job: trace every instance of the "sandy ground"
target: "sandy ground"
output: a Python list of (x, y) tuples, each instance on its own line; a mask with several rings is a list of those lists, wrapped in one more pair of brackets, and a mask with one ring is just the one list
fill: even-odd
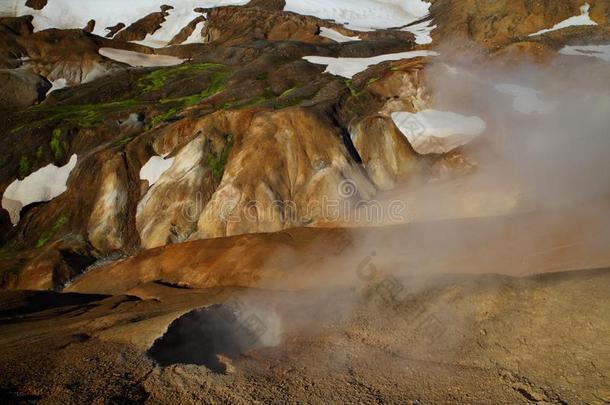
[[(246, 289), (191, 290), (152, 283), (139, 288), (151, 298), (142, 299), (131, 296), (98, 296), (41, 292), (0, 292), (2, 331), (0, 335), (0, 393), (5, 403), (23, 402), (42, 403), (244, 403), (259, 402), (354, 403), (581, 403), (600, 404), (610, 402), (610, 354), (607, 340), (610, 330), (610, 270), (592, 270), (519, 278), (500, 276), (441, 276), (430, 278), (382, 278), (345, 288), (292, 292)], [(224, 362), (225, 372), (215, 372), (202, 365), (176, 364), (161, 368), (145, 352), (173, 321), (188, 310), (237, 298), (256, 310), (251, 315), (262, 321), (266, 331), (277, 335), (281, 342), (273, 347), (257, 347)], [(205, 349), (210, 339), (191, 337), (192, 354)], [(280, 319), (269, 324), (266, 319)]]

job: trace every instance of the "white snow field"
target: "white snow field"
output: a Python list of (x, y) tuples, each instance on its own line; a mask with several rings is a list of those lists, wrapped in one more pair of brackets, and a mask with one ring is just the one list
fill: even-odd
[(494, 86), (496, 90), (504, 94), (511, 95), (513, 98), (513, 109), (521, 113), (529, 115), (534, 114), (548, 114), (554, 111), (557, 107), (557, 103), (543, 101), (538, 96), (544, 93), (537, 90), (524, 86), (513, 84), (502, 83)]
[(91, 19), (96, 21), (93, 33), (102, 36), (107, 34), (106, 28), (113, 26), (121, 22), (128, 26), (146, 15), (160, 11), (161, 5), (169, 5), (175, 8), (169, 12), (169, 14), (166, 21), (158, 31), (162, 31), (161, 33), (147, 37), (144, 41), (161, 46), (170, 41), (178, 31), (199, 15), (192, 10), (199, 7), (208, 8), (233, 5), (246, 5), (250, 0), (87, 0), (49, 0), (47, 5), (41, 10), (35, 10), (25, 6), (25, 0), (0, 0), (0, 16), (11, 16), (32, 15), (34, 18), (32, 23), (36, 31), (52, 28), (67, 29), (84, 28)]
[(172, 165), (174, 161), (174, 158), (165, 159), (167, 155), (162, 156), (152, 156), (145, 165), (141, 167), (140, 174), (140, 180), (147, 180), (150, 187), (154, 185), (159, 179)]
[(535, 36), (573, 26), (578, 26), (597, 25), (597, 23), (590, 18), (589, 14), (590, 4), (586, 3), (580, 7), (581, 15), (571, 17), (565, 20), (558, 23), (551, 28), (541, 30), (535, 33), (528, 35), (531, 36)]
[(182, 63), (186, 60), (171, 56), (165, 55), (145, 54), (133, 51), (104, 47), (98, 50), (99, 54), (115, 61), (127, 64), (133, 67), (146, 67), (169, 66), (174, 66)]
[(420, 0), (299, 0), (287, 0), (284, 10), (303, 15), (309, 15), (324, 19), (332, 20), (350, 29), (358, 31), (369, 31), (392, 28), (401, 27), (418, 20), (428, 15), (430, 3)]
[(610, 44), (608, 45), (582, 45), (566, 46), (559, 51), (559, 53), (564, 55), (593, 57), (598, 58), (606, 62), (610, 62)]
[(382, 55), (366, 58), (340, 58), (317, 56), (306, 56), (302, 58), (313, 64), (327, 65), (325, 72), (351, 79), (355, 75), (366, 70), (368, 68), (386, 61), (393, 61), (418, 57), (437, 56), (438, 54), (433, 51), (422, 50), (418, 51), (411, 51), (399, 53)]
[(2, 200), (2, 207), (9, 212), (13, 226), (18, 224), (20, 217), (20, 212), (22, 208), (32, 203), (49, 201), (64, 193), (67, 189), (67, 181), (71, 172), (75, 168), (78, 159), (76, 154), (73, 154), (67, 164), (61, 167), (50, 164), (31, 174), (22, 180), (16, 180), (8, 186), (3, 195)]
[(330, 28), (325, 27), (321, 27), (319, 36), (327, 38), (339, 43), (355, 41), (361, 41), (361, 38), (357, 36), (352, 37), (344, 35)]
[(404, 112), (395, 112), (391, 114), (392, 119), (397, 127), (407, 139), (415, 151), (421, 155), (446, 153), (458, 147), (465, 145), (483, 133), (486, 129), (486, 123), (478, 117), (474, 116), (469, 117), (452, 112), (428, 109), (416, 113)]

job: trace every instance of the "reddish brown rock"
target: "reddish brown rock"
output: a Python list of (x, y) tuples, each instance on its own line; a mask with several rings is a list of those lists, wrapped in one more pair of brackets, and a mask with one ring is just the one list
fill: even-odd
[(165, 10), (160, 12), (152, 13), (140, 19), (117, 33), (114, 37), (115, 40), (127, 42), (130, 41), (137, 41), (144, 40), (148, 34), (152, 34), (159, 29), (160, 29), (168, 14)]
[(114, 26), (110, 27), (106, 27), (106, 29), (108, 32), (106, 35), (107, 38), (112, 38), (120, 31), (125, 28), (125, 24), (121, 22), (122, 23), (119, 23)]
[(47, 5), (48, 1), (49, 0), (27, 0), (26, 2), (26, 6), (36, 10), (41, 10)]

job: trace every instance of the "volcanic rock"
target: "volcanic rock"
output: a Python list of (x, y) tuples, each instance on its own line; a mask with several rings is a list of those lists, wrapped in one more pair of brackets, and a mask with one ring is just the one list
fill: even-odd
[(51, 88), (51, 84), (43, 77), (37, 75), (27, 68), (21, 68), (17, 69), (0, 69), (0, 104), (3, 109), (14, 109), (25, 108), (43, 100), (47, 91)]

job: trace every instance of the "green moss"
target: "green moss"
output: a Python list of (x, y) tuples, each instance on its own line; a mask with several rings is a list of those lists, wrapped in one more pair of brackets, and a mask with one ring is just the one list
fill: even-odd
[(147, 130), (149, 130), (155, 127), (161, 123), (170, 119), (175, 116), (178, 112), (178, 108), (172, 108), (164, 113), (163, 113), (152, 118), (145, 128)]
[[(184, 65), (156, 70), (141, 78), (138, 82), (138, 86), (145, 92), (162, 89), (170, 77), (182, 74), (191, 74), (203, 71), (211, 71), (210, 83), (207, 89), (199, 93), (183, 97), (148, 101), (132, 99), (95, 104), (48, 106), (44, 103), (26, 110), (15, 115), (15, 119), (7, 128), (12, 134), (28, 128), (39, 126), (51, 122), (64, 122), (84, 128), (91, 127), (101, 122), (107, 114), (133, 108), (160, 104), (175, 104), (175, 108), (185, 108), (195, 105), (208, 98), (221, 92), (226, 86), (228, 80), (231, 76), (231, 71), (224, 65), (208, 63)], [(55, 141), (55, 148), (54, 155), (59, 157), (60, 145)], [(67, 153), (66, 147), (61, 153)]]
[(185, 108), (196, 105), (208, 98), (217, 95), (225, 89), (228, 80), (231, 76), (231, 72), (223, 70), (215, 73), (212, 77), (208, 86), (207, 89), (199, 93), (183, 97), (172, 99), (165, 99), (160, 102), (164, 103), (176, 103)]
[(30, 174), (31, 170), (31, 164), (27, 156), (21, 156), (19, 163), (19, 176), (20, 178), (24, 178), (28, 176)]
[[(154, 117), (150, 121), (146, 126), (146, 130), (150, 130), (161, 123), (170, 119), (177, 115), (182, 109), (190, 107), (199, 104), (206, 99), (216, 95), (223, 91), (226, 87), (227, 82), (231, 76), (231, 72), (223, 69), (214, 73), (211, 78), (210, 83), (205, 91), (191, 95), (177, 98), (161, 99), (160, 104), (173, 104), (174, 106), (165, 112)], [(222, 67), (222, 65), (213, 65)]]
[(298, 87), (295, 86), (285, 91), (279, 96), (280, 98), (289, 96), (289, 95), (295, 91)]
[(124, 100), (114, 102), (95, 104), (73, 105), (48, 107), (45, 105), (36, 106), (25, 111), (19, 117), (23, 124), (15, 126), (11, 129), (12, 134), (29, 127), (40, 125), (50, 122), (60, 122), (64, 121), (82, 127), (90, 127), (100, 122), (105, 114), (119, 111), (144, 105), (151, 103), (135, 100)]
[(352, 97), (358, 97), (358, 93), (356, 89), (353, 86), (352, 80), (350, 79), (346, 79), (344, 82), (344, 83), (349, 90)]
[(212, 79), (210, 84), (206, 90), (199, 95), (203, 98), (210, 97), (219, 93), (226, 87), (226, 83), (231, 76), (231, 72), (227, 71), (222, 71), (213, 75)]
[(226, 142), (225, 146), (222, 151), (218, 154), (213, 153), (209, 155), (208, 160), (208, 165), (211, 169), (214, 180), (220, 181), (222, 178), (229, 154), (233, 144), (233, 139), (232, 135), (226, 135)]
[(190, 64), (167, 68), (158, 69), (150, 73), (141, 79), (140, 78), (139, 85), (145, 93), (161, 89), (165, 85), (169, 78), (182, 74), (190, 74), (206, 70), (226, 69), (225, 65), (210, 63), (203, 63), (199, 64)]
[(38, 248), (42, 247), (48, 243), (56, 234), (67, 222), (67, 217), (61, 215), (56, 221), (51, 228), (44, 232), (40, 237), (36, 245), (37, 249)]
[(0, 260), (9, 260), (15, 257), (16, 256), (16, 252), (13, 250), (5, 246), (6, 247), (1, 248), (0, 251)]
[(57, 161), (62, 158), (65, 152), (64, 148), (65, 144), (63, 144), (61, 139), (62, 135), (62, 129), (57, 128), (52, 132), (52, 137), (50, 143), (50, 147), (54, 157)]
[(134, 139), (135, 139), (135, 136), (131, 135), (120, 139), (116, 141), (112, 144), (112, 147), (122, 147), (128, 144)]
[(262, 96), (244, 100), (236, 100), (228, 102), (223, 103), (219, 108), (227, 110), (245, 108), (249, 108), (263, 104), (270, 101), (269, 97)]
[(41, 146), (37, 149), (36, 154), (36, 160), (39, 161), (44, 157), (44, 150), (42, 146)]
[(367, 82), (367, 86), (368, 85), (372, 84), (380, 80), (382, 78), (378, 77), (374, 77), (370, 78)]

